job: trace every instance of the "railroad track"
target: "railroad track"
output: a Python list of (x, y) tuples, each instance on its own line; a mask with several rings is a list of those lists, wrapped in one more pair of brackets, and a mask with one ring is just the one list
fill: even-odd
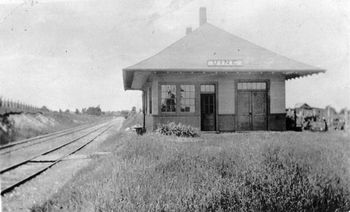
[(38, 136), (31, 138), (9, 143), (10, 144), (2, 145), (0, 147), (0, 154), (6, 154), (24, 148), (44, 142), (50, 139), (58, 138), (72, 133), (75, 132), (81, 131), (90, 127), (97, 124), (98, 123), (95, 123), (91, 124), (87, 124), (80, 126), (60, 131)]
[[(95, 127), (91, 127), (91, 130), (76, 138), (72, 139), (67, 142), (46, 150), (38, 154), (29, 157), (23, 160), (11, 165), (7, 167), (2, 168), (0, 172), (1, 184), (1, 196), (11, 191), (15, 188), (27, 182), (37, 176), (66, 158), (71, 155), (77, 152), (92, 142), (101, 135), (109, 129), (112, 125), (108, 122), (99, 125)], [(49, 156), (51, 154), (54, 159), (46, 160), (40, 160), (41, 157)], [(58, 152), (63, 151), (58, 157), (53, 154)], [(20, 175), (19, 177), (16, 175)]]

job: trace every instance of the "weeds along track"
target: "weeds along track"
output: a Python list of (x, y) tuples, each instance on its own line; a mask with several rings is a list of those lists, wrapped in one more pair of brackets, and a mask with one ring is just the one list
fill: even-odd
[(81, 131), (73, 132), (63, 137), (50, 139), (45, 142), (41, 142), (34, 145), (28, 146), (14, 152), (5, 153), (0, 155), (1, 162), (0, 167), (0, 174), (6, 170), (10, 170), (23, 163), (27, 161), (37, 157), (43, 155), (56, 151), (85, 137), (99, 129), (102, 125), (97, 125)]
[[(21, 153), (24, 149), (17, 151), (15, 155), (12, 154), (0, 155), (0, 158), (3, 163), (7, 159), (15, 158), (14, 160), (6, 165), (1, 165), (0, 177), (1, 179), (1, 194), (2, 196), (28, 181), (37, 176), (69, 156), (72, 155), (80, 150), (100, 136), (112, 126), (109, 121), (83, 130), (78, 130), (78, 135), (67, 135), (60, 138), (66, 138), (63, 142), (59, 142), (55, 145), (45, 145), (52, 143), (50, 142), (40, 143), (40, 145), (30, 146), (33, 147), (41, 146), (39, 153), (31, 154), (27, 154), (25, 158), (23, 157)], [(16, 159), (17, 155), (20, 159)]]
[(95, 126), (98, 122), (96, 123), (92, 123), (86, 124), (72, 128), (67, 129), (43, 135), (38, 136), (31, 138), (9, 143), (10, 144), (2, 145), (0, 147), (0, 155), (3, 154), (7, 154), (14, 151), (44, 142), (67, 135), (73, 133), (86, 129), (90, 128), (91, 126)]
[(28, 146), (37, 144), (43, 142), (44, 142), (50, 139), (60, 137), (76, 131), (88, 128), (91, 125), (83, 125), (85, 126), (81, 126), (74, 128), (72, 128), (56, 132), (39, 136), (15, 142), (12, 142), (8, 144), (0, 146), (0, 154), (9, 153), (7, 152), (18, 150), (16, 149), (24, 148)]

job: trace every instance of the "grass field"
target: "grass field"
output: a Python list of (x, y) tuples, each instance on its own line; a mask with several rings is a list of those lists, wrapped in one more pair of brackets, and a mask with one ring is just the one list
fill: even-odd
[(109, 156), (95, 160), (86, 168), (80, 171), (75, 178), (63, 187), (60, 191), (44, 204), (33, 207), (32, 211), (198, 211), (348, 211), (350, 207), (349, 138), (342, 134), (332, 133), (308, 133), (286, 132), (282, 133), (266, 132), (256, 132), (252, 133), (214, 134), (205, 134), (197, 138), (180, 138), (150, 134), (139, 136), (129, 133), (119, 133), (107, 139), (102, 147), (113, 152)]

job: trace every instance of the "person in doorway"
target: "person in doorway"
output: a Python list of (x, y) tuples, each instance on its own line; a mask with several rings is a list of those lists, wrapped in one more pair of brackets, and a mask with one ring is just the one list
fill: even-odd
[(175, 98), (176, 98), (175, 94), (172, 93), (171, 90), (168, 90), (168, 98), (166, 104), (169, 109), (170, 112), (175, 112), (175, 107), (176, 103)]

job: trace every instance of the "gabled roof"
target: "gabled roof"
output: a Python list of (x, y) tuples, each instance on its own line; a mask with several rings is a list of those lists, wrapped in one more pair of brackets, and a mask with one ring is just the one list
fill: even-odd
[[(269, 72), (278, 72), (285, 73), (287, 79), (325, 71), (316, 67), (300, 62), (288, 58), (268, 50), (218, 28), (206, 22), (194, 31), (166, 48), (155, 55), (136, 64), (123, 69), (124, 79), (124, 85), (126, 89), (130, 88), (133, 72), (138, 71), (180, 71), (184, 72), (189, 71), (242, 72), (246, 71), (253, 72), (255, 71), (260, 72), (268, 71)], [(227, 66), (209, 66), (207, 62), (211, 60), (235, 60), (239, 62), (239, 65)]]
[(308, 109), (312, 109), (312, 107), (306, 103), (297, 103), (295, 106), (295, 108), (301, 108)]
[(296, 105), (295, 103), (295, 108), (298, 109), (302, 109), (313, 110), (315, 109), (320, 110), (324, 110), (324, 109), (316, 107), (311, 106), (306, 103), (297, 103)]

